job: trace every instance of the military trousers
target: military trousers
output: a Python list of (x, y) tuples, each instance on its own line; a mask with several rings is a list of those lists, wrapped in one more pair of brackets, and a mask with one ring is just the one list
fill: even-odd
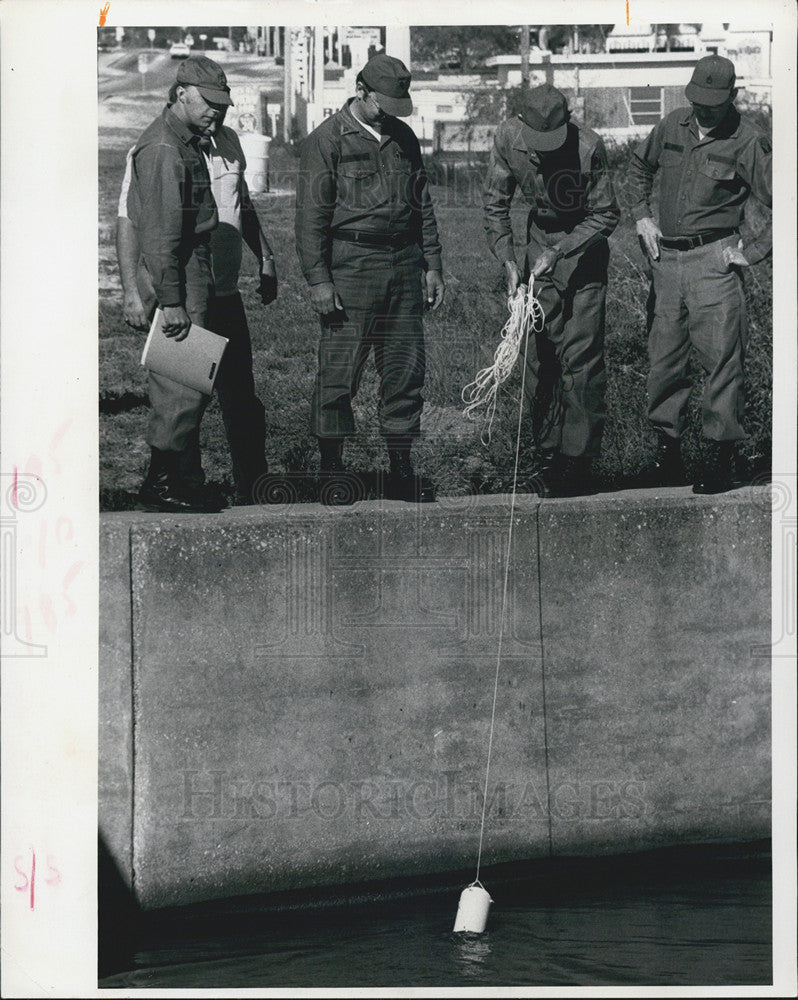
[(660, 260), (653, 262), (654, 314), (649, 336), (648, 416), (655, 428), (668, 436), (678, 438), (683, 434), (692, 386), (687, 373), (691, 346), (706, 374), (702, 404), (703, 435), (712, 440), (738, 440), (745, 436), (742, 424), (744, 406), (743, 367), (747, 336), (747, 314), (741, 276), (737, 268), (729, 269), (723, 259), (723, 247), (738, 245), (736, 235), (690, 250), (661, 249)]
[(234, 482), (239, 493), (252, 499), (252, 490), (257, 480), (266, 470), (265, 446), (266, 428), (264, 407), (255, 392), (250, 334), (241, 295), (237, 293), (229, 296), (212, 296), (207, 311), (206, 327), (229, 340), (221, 361), (215, 384), (231, 456)]
[[(146, 439), (149, 445), (160, 450), (184, 451), (197, 436), (201, 418), (209, 399), (207, 395), (153, 372), (148, 372), (148, 383), (150, 410)], [(194, 250), (185, 263), (181, 277), (185, 290), (185, 309), (192, 322), (205, 327), (207, 311), (213, 288), (213, 283), (209, 249), (205, 244)], [(138, 283), (143, 304), (149, 309), (155, 306), (155, 294), (148, 274), (142, 263), (139, 268)]]
[[(606, 241), (589, 249), (575, 267), (572, 261), (558, 262), (552, 273), (534, 279), (534, 291), (546, 317), (541, 331), (531, 335), (527, 348), (526, 395), (531, 409), (533, 434), (537, 448), (557, 450), (569, 457), (596, 458), (599, 454), (606, 413), (606, 373), (604, 350), (608, 249)], [(543, 247), (532, 242), (527, 251), (527, 277)]]
[(364, 366), (373, 347), (376, 366), (380, 384), (379, 421), (380, 432), (385, 436), (415, 437), (419, 434), (425, 366), (423, 327), (422, 253), (417, 244), (399, 248), (373, 248), (333, 239), (331, 269), (335, 289), (343, 304), (343, 309), (321, 318), (321, 333), (318, 356), (318, 370), (311, 405), (311, 431), (317, 437), (346, 437), (355, 433), (352, 399), (356, 396)]

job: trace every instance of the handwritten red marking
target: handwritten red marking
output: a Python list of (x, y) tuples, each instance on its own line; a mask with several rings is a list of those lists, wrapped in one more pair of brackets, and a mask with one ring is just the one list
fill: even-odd
[[(32, 911), (35, 907), (36, 857), (35, 850), (31, 848), (31, 860), (29, 872), (22, 867), (24, 861), (23, 856), (17, 856), (14, 860), (14, 867), (22, 881), (14, 884), (15, 891), (28, 892), (29, 906)], [(54, 866), (54, 859), (52, 855), (46, 854), (47, 873), (44, 880), (47, 885), (54, 886), (60, 883), (62, 877), (60, 871)]]
[(110, 2), (106, 2), (104, 6), (100, 11), (99, 22), (99, 27), (104, 27), (106, 20), (106, 16), (110, 8)]
[(62, 595), (65, 599), (67, 603), (66, 615), (71, 615), (75, 613), (76, 607), (74, 603), (66, 592), (69, 587), (80, 571), (83, 565), (83, 561), (78, 561), (71, 566), (64, 578), (62, 586)]
[[(55, 532), (56, 536), (56, 540), (60, 543), (64, 540), (69, 541), (73, 538), (74, 531), (72, 519), (62, 516), (57, 519)], [(62, 531), (66, 537), (62, 539)]]
[(630, 23), (629, 8), (629, 0), (626, 0), (626, 24), (628, 27)]
[(57, 626), (57, 616), (54, 609), (52, 600), (49, 595), (40, 595), (39, 605), (41, 613), (50, 634), (54, 634)]
[(25, 637), (26, 641), (32, 642), (32, 622), (31, 613), (29, 608), (26, 604), (22, 610), (22, 618), (24, 623)]
[(48, 870), (53, 874), (49, 874), (45, 879), (45, 882), (49, 885), (57, 885), (61, 880), (61, 875), (59, 870), (53, 865), (53, 858), (51, 855), (47, 855), (47, 862)]
[(45, 568), (46, 560), (47, 532), (47, 527), (45, 523), (40, 524), (40, 533), (38, 551), (38, 561), (41, 568)]
[(14, 867), (18, 874), (22, 877), (23, 881), (22, 884), (15, 884), (14, 889), (21, 892), (27, 890), (29, 882), (28, 879), (27, 872), (20, 868), (20, 865), (23, 861), (22, 856), (17, 856), (14, 860)]

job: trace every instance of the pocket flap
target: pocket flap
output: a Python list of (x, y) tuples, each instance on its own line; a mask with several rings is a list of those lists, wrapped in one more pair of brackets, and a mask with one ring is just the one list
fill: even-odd
[(734, 179), (736, 173), (734, 163), (723, 160), (708, 160), (698, 168), (701, 173), (715, 180), (730, 181)]

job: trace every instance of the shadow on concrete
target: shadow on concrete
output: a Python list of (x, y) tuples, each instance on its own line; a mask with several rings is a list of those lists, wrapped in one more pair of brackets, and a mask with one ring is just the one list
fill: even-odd
[(102, 837), (98, 834), (98, 977), (103, 978), (132, 968), (138, 947), (142, 924), (141, 911), (125, 882)]

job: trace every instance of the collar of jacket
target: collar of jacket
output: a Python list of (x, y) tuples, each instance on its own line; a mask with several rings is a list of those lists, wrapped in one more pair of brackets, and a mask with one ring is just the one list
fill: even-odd
[[(348, 98), (338, 113), (341, 115), (341, 133), (358, 133), (362, 134), (363, 127), (355, 117), (351, 109), (351, 105), (355, 98)], [(380, 123), (384, 129), (383, 137), (394, 135), (393, 123), (397, 120), (392, 116), (386, 114), (386, 118)]]
[[(741, 128), (742, 118), (735, 105), (730, 105), (727, 113), (723, 120), (709, 132), (705, 134), (705, 138), (720, 139), (735, 137)], [(690, 128), (693, 133), (698, 135), (698, 126), (691, 107), (680, 121), (680, 125)]]
[(168, 105), (164, 110), (162, 116), (166, 124), (184, 144), (196, 146), (200, 137), (189, 129), (189, 127), (176, 116)]

